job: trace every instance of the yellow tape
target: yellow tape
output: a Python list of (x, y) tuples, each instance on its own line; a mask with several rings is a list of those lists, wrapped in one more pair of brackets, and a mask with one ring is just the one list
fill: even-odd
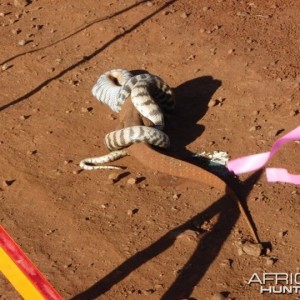
[(14, 262), (4, 250), (4, 249), (0, 247), (0, 270), (4, 275), (11, 283), (23, 298), (29, 300), (43, 300), (45, 299), (39, 292), (35, 287), (18, 267)]

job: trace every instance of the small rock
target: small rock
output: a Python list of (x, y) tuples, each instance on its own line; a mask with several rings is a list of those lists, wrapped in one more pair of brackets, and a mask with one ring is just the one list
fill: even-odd
[(202, 8), (202, 11), (206, 12), (207, 11), (211, 8), (206, 6)]
[(104, 203), (106, 204), (102, 204), (101, 207), (103, 209), (107, 209), (109, 205), (107, 204), (109, 203)]
[(156, 290), (162, 289), (164, 286), (163, 284), (156, 284), (155, 287)]
[(16, 181), (14, 180), (4, 180), (2, 183), (3, 186), (6, 187), (10, 186)]
[(230, 259), (227, 259), (223, 260), (220, 264), (221, 266), (226, 267), (231, 267), (233, 261)]
[(261, 128), (259, 127), (261, 126), (256, 125), (254, 126), (253, 126), (249, 128), (249, 132), (253, 132)]
[(196, 57), (196, 55), (191, 55), (186, 59), (189, 60), (194, 60)]
[(288, 233), (288, 231), (286, 230), (284, 231), (280, 231), (278, 234), (279, 237), (281, 238), (285, 237)]
[(226, 299), (224, 295), (220, 293), (215, 293), (211, 298), (211, 300), (225, 300)]
[(188, 17), (188, 14), (185, 12), (184, 12), (180, 14), (180, 17), (184, 19)]
[(27, 43), (27, 41), (23, 39), (24, 40), (20, 40), (18, 43), (18, 45), (23, 46)]
[(235, 49), (229, 49), (228, 52), (228, 54), (233, 54), (235, 51)]
[(43, 27), (43, 25), (42, 25), (38, 24), (40, 25), (35, 25), (35, 27), (37, 30), (41, 30)]
[(178, 234), (177, 239), (187, 240), (188, 241), (193, 242), (197, 242), (199, 241), (199, 237), (200, 237), (198, 232), (194, 230), (189, 229), (182, 232), (183, 233)]
[(178, 200), (181, 195), (182, 194), (176, 193), (175, 194), (174, 192), (173, 197), (174, 200)]
[(201, 32), (199, 33), (203, 33), (207, 31), (203, 28), (202, 27), (199, 31)]
[(146, 289), (148, 290), (144, 290), (140, 291), (143, 292), (141, 293), (147, 296), (153, 295), (152, 294), (156, 291), (153, 289)]
[(4, 64), (1, 66), (1, 70), (4, 71), (10, 68), (11, 67), (7, 64)]
[(21, 31), (21, 29), (17, 28), (18, 29), (13, 29), (12, 28), (11, 33), (17, 35), (15, 34), (19, 34)]
[(4, 17), (5, 15), (5, 13), (1, 12), (0, 13), (0, 17)]
[(64, 163), (64, 165), (67, 165), (73, 162), (72, 160), (65, 160)]
[(209, 50), (214, 56), (216, 54), (217, 48), (210, 48)]
[(263, 248), (261, 244), (256, 244), (248, 242), (245, 242), (242, 246), (242, 250), (248, 255), (256, 257), (259, 257), (261, 255)]
[(29, 156), (30, 155), (33, 155), (37, 153), (37, 150), (29, 150), (25, 153)]
[(82, 170), (74, 170), (73, 169), (72, 174), (76, 175), (80, 173), (81, 173)]
[(31, 115), (22, 115), (21, 117), (20, 115), (20, 120), (24, 121), (25, 120), (26, 120), (31, 117), (29, 116)]
[(137, 178), (134, 178), (132, 177), (127, 180), (127, 184), (131, 185), (135, 185), (137, 182)]
[(81, 112), (85, 113), (90, 112), (94, 109), (91, 107), (89, 107), (85, 108), (87, 107), (82, 107), (81, 110)]
[(276, 258), (271, 257), (267, 257), (265, 260), (266, 265), (271, 266), (269, 265), (274, 265), (277, 260)]
[(259, 110), (254, 110), (252, 113), (252, 115), (256, 116), (259, 115)]
[(208, 104), (209, 109), (210, 108), (216, 106), (218, 104), (218, 100), (214, 99), (212, 100), (210, 100)]
[(146, 1), (148, 2), (146, 3), (148, 7), (152, 7), (153, 5), (154, 4), (150, 1)]
[(113, 173), (109, 174), (108, 178), (112, 183), (116, 183), (119, 179), (119, 174), (117, 173)]
[(127, 215), (132, 216), (137, 213), (139, 209), (135, 208), (133, 209), (131, 209), (127, 211)]
[(295, 116), (299, 114), (299, 111), (297, 110), (294, 110), (290, 111), (289, 115), (291, 116)]
[(28, 5), (28, 3), (29, 5), (31, 1), (29, 0), (14, 0), (14, 6), (19, 7), (24, 7)]
[(278, 129), (280, 130), (276, 129), (278, 130), (273, 130), (268, 133), (268, 134), (270, 137), (274, 137), (280, 134), (283, 130), (284, 129)]

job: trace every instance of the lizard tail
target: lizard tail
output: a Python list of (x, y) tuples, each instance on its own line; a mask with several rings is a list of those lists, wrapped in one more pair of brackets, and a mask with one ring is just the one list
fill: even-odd
[(260, 243), (258, 235), (253, 225), (240, 200), (234, 191), (220, 178), (214, 174), (187, 162), (168, 156), (160, 152), (158, 152), (145, 143), (137, 143), (139, 144), (134, 144), (127, 148), (127, 153), (134, 157), (138, 160), (144, 165), (150, 169), (154, 169), (162, 173), (187, 179), (192, 180), (196, 182), (202, 183), (215, 188), (227, 195), (231, 197), (237, 204), (241, 213), (245, 220), (249, 228), (255, 242)]

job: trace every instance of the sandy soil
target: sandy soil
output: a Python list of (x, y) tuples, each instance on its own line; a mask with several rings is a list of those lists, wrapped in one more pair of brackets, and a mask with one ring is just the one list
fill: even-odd
[[(93, 98), (90, 91), (100, 74), (111, 69), (146, 70), (161, 77), (174, 88), (178, 105), (166, 128), (172, 140), (171, 153), (190, 160), (193, 153), (218, 150), (227, 151), (232, 158), (268, 150), (276, 139), (299, 125), (300, 67), (299, 47), (300, 39), (299, 2), (288, 0), (244, 1), (222, 0), (125, 1), (111, 0), (62, 1), (36, 0), (24, 7), (14, 5), (14, 1), (0, 1), (0, 85), (0, 222), (65, 299), (268, 299), (297, 299), (297, 295), (260, 295), (258, 284), (247, 285), (252, 273), (274, 272), (295, 273), (300, 271), (299, 238), (300, 224), (299, 220), (300, 206), (299, 187), (290, 184), (268, 183), (264, 174), (243, 175), (237, 188), (247, 204), (262, 241), (270, 243), (272, 249), (264, 256), (253, 256), (241, 253), (240, 241), (251, 240), (249, 231), (234, 202), (215, 189), (158, 173), (142, 166), (132, 157), (127, 157), (118, 163), (127, 168), (117, 183), (109, 181), (111, 171), (79, 172), (78, 162), (85, 157), (108, 153), (103, 144), (104, 135), (116, 127), (116, 115)], [(289, 143), (273, 158), (268, 166), (287, 167), (291, 173), (299, 173), (299, 143)], [(1, 274), (0, 279), (0, 299), (19, 299), (18, 294)], [(219, 105), (208, 108), (209, 100), (219, 100)], [(126, 182), (131, 178), (139, 178), (136, 184)]]

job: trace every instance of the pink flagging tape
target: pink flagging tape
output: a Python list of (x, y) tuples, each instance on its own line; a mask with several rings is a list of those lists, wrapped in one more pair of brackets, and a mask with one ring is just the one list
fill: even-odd
[(22, 295), (24, 299), (35, 299), (58, 300), (62, 300), (62, 298), (46, 279), (9, 235), (0, 224), (0, 270), (7, 278), (21, 295)]
[[(232, 160), (228, 161), (227, 166), (228, 169), (238, 175), (241, 174), (257, 170), (263, 167), (268, 161), (280, 148), (284, 144), (291, 141), (300, 140), (300, 126), (299, 126), (282, 137), (277, 140), (273, 145), (270, 152), (266, 152), (247, 156), (242, 157)], [(280, 168), (267, 168), (266, 170), (267, 180), (270, 182), (283, 182), (295, 184), (300, 184), (300, 175), (294, 174), (290, 174), (286, 169)]]

